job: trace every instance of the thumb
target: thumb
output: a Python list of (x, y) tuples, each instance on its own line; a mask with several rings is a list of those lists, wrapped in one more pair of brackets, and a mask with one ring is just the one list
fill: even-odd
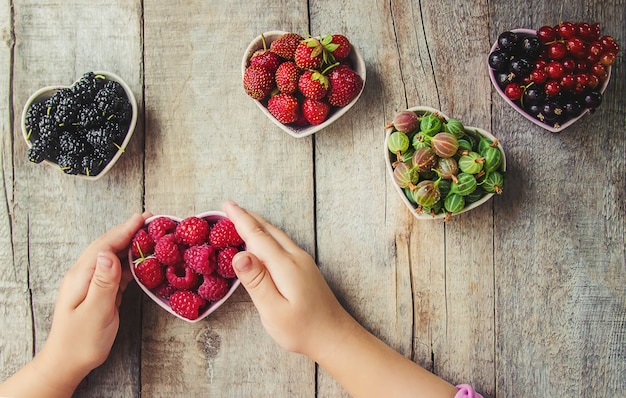
[(115, 303), (120, 284), (122, 274), (120, 260), (114, 253), (108, 251), (99, 253), (96, 259), (96, 264), (95, 271), (91, 280), (86, 299), (86, 301), (90, 301), (95, 305), (102, 305), (107, 307), (111, 304)]
[(246, 251), (243, 251), (236, 254), (232, 262), (234, 270), (245, 289), (247, 290), (255, 305), (259, 310), (268, 306), (273, 306), (284, 299), (278, 290), (268, 270), (254, 254)]

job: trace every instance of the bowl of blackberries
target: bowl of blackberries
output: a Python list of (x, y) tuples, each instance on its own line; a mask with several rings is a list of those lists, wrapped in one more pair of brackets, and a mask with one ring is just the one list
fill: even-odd
[(44, 87), (32, 94), (25, 104), (22, 114), (22, 132), (28, 147), (28, 158), (30, 162), (47, 164), (67, 174), (90, 180), (97, 180), (106, 174), (120, 158), (132, 136), (137, 121), (137, 103), (129, 86), (116, 74), (103, 71), (95, 71), (86, 73), (70, 86), (52, 86)]
[(513, 29), (501, 33), (492, 47), (488, 59), (490, 78), (497, 92), (515, 109), (530, 121), (552, 132), (559, 132), (570, 126), (587, 113), (592, 113), (601, 105), (603, 96), (610, 79), (612, 66), (620, 49), (614, 38), (601, 32), (600, 25), (583, 22), (574, 23), (565, 21), (555, 26), (546, 25), (537, 30), (525, 29)]

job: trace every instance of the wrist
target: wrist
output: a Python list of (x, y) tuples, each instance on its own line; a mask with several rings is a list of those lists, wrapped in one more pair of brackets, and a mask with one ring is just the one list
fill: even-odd
[(35, 357), (32, 362), (35, 370), (41, 382), (48, 386), (50, 390), (56, 392), (55, 396), (66, 396), (71, 397), (79, 384), (89, 372), (78, 367), (70, 361), (61, 353), (53, 352), (45, 347)]

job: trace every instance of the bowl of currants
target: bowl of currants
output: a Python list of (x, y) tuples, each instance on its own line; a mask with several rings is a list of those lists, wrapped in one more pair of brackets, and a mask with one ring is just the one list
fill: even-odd
[(574, 23), (565, 21), (555, 26), (546, 25), (537, 30), (525, 29), (513, 29), (501, 33), (491, 48), (488, 59), (490, 78), (496, 90), (508, 104), (532, 122), (551, 132), (559, 132), (570, 126), (586, 114), (594, 112), (602, 103), (602, 98), (610, 79), (612, 66), (620, 49), (613, 37), (602, 34), (599, 24), (591, 24), (584, 22)]
[(386, 127), (385, 150), (386, 167), (396, 190), (404, 203), (417, 219), (442, 219), (447, 222), (452, 216), (466, 212), (487, 202), (493, 195), (502, 193), (506, 168), (506, 159), (504, 151), (498, 140), (490, 133), (480, 128), (465, 126), (460, 120), (448, 117), (438, 110), (424, 106), (417, 106), (397, 113)]

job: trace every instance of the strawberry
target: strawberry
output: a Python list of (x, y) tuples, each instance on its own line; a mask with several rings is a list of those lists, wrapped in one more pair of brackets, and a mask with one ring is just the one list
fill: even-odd
[(312, 37), (301, 41), (296, 50), (294, 57), (294, 61), (301, 69), (319, 69), (322, 65), (324, 58), (325, 50), (319, 39)]
[(243, 80), (243, 85), (246, 92), (249, 96), (256, 100), (262, 100), (269, 94), (274, 86), (274, 73), (262, 66), (256, 65), (252, 65), (245, 69)]
[(194, 270), (189, 267), (173, 266), (168, 266), (165, 271), (165, 276), (167, 280), (171, 285), (180, 290), (191, 290), (197, 287), (200, 280), (199, 276)]
[(269, 99), (267, 107), (268, 111), (281, 123), (286, 124), (295, 122), (300, 117), (300, 106), (297, 99), (293, 95), (280, 93), (274, 96)]
[(304, 116), (309, 123), (313, 125), (319, 125), (325, 121), (330, 110), (330, 105), (326, 101), (322, 100), (317, 100), (309, 98), (304, 98), (302, 105), (302, 112)]
[(296, 91), (298, 84), (298, 79), (300, 75), (301, 71), (294, 62), (290, 61), (286, 61), (281, 64), (278, 68), (276, 72), (275, 77), (276, 85), (281, 93), (292, 94)]
[(197, 294), (190, 291), (177, 291), (170, 297), (169, 302), (173, 311), (183, 317), (192, 320), (197, 319), (201, 308), (206, 304), (205, 300)]
[(202, 284), (198, 289), (198, 293), (200, 296), (208, 301), (217, 301), (223, 298), (227, 293), (229, 289), (229, 285), (227, 280), (218, 275), (213, 274), (211, 275), (206, 275)]
[(334, 34), (330, 37), (332, 37), (331, 43), (336, 46), (331, 51), (336, 60), (340, 61), (347, 58), (350, 53), (351, 49), (351, 45), (347, 37), (340, 34)]
[(329, 91), (327, 96), (329, 104), (333, 106), (343, 107), (352, 101), (359, 93), (363, 85), (362, 79), (359, 75), (346, 65), (340, 65), (329, 72), (328, 76), (330, 83)]
[(195, 245), (199, 245), (207, 242), (210, 227), (207, 221), (199, 217), (191, 216), (181, 221), (176, 228), (175, 235), (183, 244), (191, 246)]
[(209, 237), (210, 245), (219, 250), (228, 247), (237, 247), (243, 244), (243, 241), (237, 232), (235, 227), (232, 221), (226, 218), (224, 218), (215, 224), (211, 230)]
[(305, 71), (300, 77), (298, 81), (298, 90), (306, 97), (317, 100), (321, 99), (326, 96), (329, 85), (329, 79), (319, 71), (311, 70), (313, 71)]
[(162, 265), (155, 257), (149, 257), (135, 265), (134, 271), (139, 282), (149, 289), (155, 288), (162, 284), (165, 279), (165, 273)]
[(235, 247), (227, 247), (219, 252), (217, 258), (217, 273), (225, 278), (235, 278), (236, 274), (233, 268), (232, 263), (233, 257), (240, 251)]
[(174, 231), (176, 227), (177, 223), (173, 220), (167, 217), (156, 217), (148, 226), (148, 233), (152, 238), (156, 242), (165, 235)]
[(215, 268), (217, 263), (215, 251), (212, 246), (204, 244), (204, 245), (193, 246), (187, 249), (184, 253), (184, 260), (186, 265), (191, 268), (199, 274), (211, 274)]
[(153, 252), (155, 244), (154, 240), (150, 236), (147, 230), (145, 228), (138, 230), (133, 239), (131, 245), (132, 254), (134, 258), (143, 258), (149, 255)]
[(263, 45), (263, 49), (258, 50), (253, 53), (249, 60), (249, 65), (256, 65), (261, 66), (267, 68), (270, 72), (275, 73), (277, 69), (281, 62), (280, 57), (275, 53), (268, 49), (266, 44), (265, 37), (261, 35)]
[(173, 234), (168, 234), (163, 237), (156, 242), (154, 251), (156, 257), (158, 261), (165, 265), (175, 265), (179, 264), (182, 260), (182, 258), (179, 247)]
[(269, 70), (270, 72), (275, 73), (275, 72), (281, 63), (280, 57), (275, 53), (269, 50), (257, 50), (250, 59), (250, 65), (254, 65), (263, 67)]
[(282, 36), (270, 44), (270, 49), (281, 57), (287, 60), (294, 60), (294, 56), (297, 48), (300, 43), (303, 39), (303, 37), (296, 33), (287, 33)]

